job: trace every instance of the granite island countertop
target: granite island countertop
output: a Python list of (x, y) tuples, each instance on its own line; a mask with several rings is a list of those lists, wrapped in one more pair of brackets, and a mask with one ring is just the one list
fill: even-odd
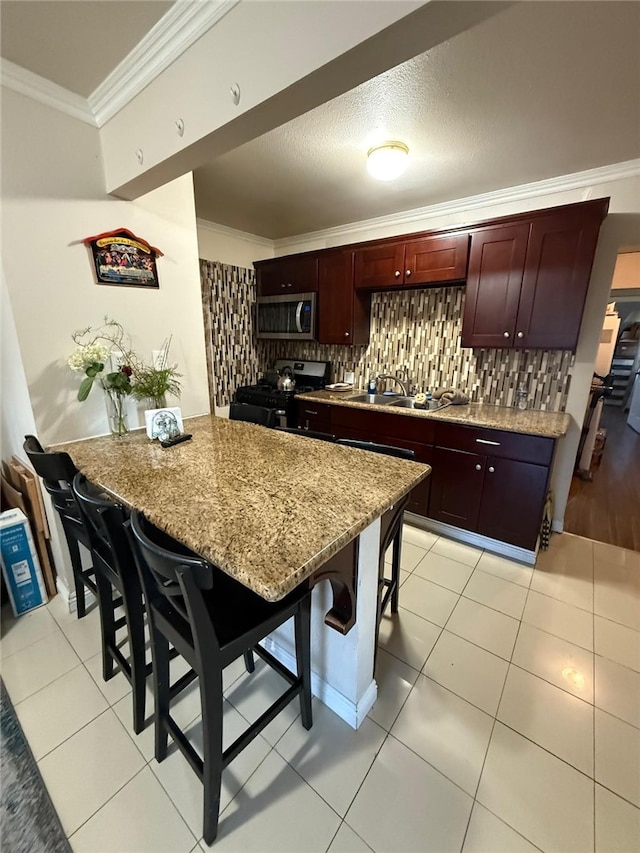
[(268, 600), (276, 602), (313, 573), (430, 473), (430, 466), (267, 429), (258, 425), (206, 415), (184, 420), (184, 429), (193, 439), (166, 449), (147, 438), (145, 430), (136, 430), (121, 438), (106, 436), (57, 445), (49, 449), (66, 451), (83, 474), (126, 504), (140, 510), (153, 523)]
[(471, 403), (464, 405), (450, 405), (440, 410), (407, 409), (386, 404), (379, 405), (362, 402), (355, 402), (351, 399), (367, 392), (360, 390), (349, 392), (334, 392), (323, 390), (306, 393), (298, 393), (295, 399), (312, 402), (320, 402), (378, 412), (392, 413), (401, 417), (426, 418), (433, 420), (554, 438), (561, 438), (567, 433), (571, 420), (569, 414), (528, 409), (522, 410), (511, 407), (499, 406), (483, 403)]

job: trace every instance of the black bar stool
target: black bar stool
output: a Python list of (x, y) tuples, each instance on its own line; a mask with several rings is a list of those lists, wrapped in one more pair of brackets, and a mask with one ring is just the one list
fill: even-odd
[(230, 420), (237, 420), (259, 424), (269, 427), (273, 427), (275, 423), (275, 409), (271, 409), (251, 404), (245, 403), (232, 402), (230, 406), (230, 412), (229, 416)]
[(282, 427), (276, 426), (274, 430), (304, 437), (330, 442), (336, 442), (336, 436), (332, 434), (309, 430), (306, 430), (298, 427), (294, 428), (288, 427)]
[[(409, 498), (408, 494), (393, 506), (387, 520), (383, 520), (380, 545), (378, 617), (376, 631), (376, 651), (380, 621), (390, 600), (392, 613), (398, 612), (400, 577), (400, 569), (404, 512)], [(337, 439), (337, 444), (409, 460), (415, 460), (415, 454), (413, 450), (373, 442), (347, 438)], [(386, 551), (393, 544), (391, 572), (391, 578), (385, 577), (385, 557)]]
[(46, 452), (35, 435), (27, 435), (22, 445), (36, 473), (42, 478), (46, 490), (52, 498), (53, 505), (60, 518), (68, 547), (73, 572), (78, 618), (83, 618), (86, 612), (85, 587), (98, 597), (94, 567), (83, 568), (79, 547), (80, 543), (91, 553), (90, 535), (72, 490), (71, 485), (77, 470), (69, 455), (63, 452)]
[[(136, 735), (143, 730), (145, 718), (146, 677), (151, 674), (152, 664), (145, 663), (144, 609), (141, 585), (128, 538), (123, 525), (128, 518), (128, 511), (122, 506), (112, 501), (79, 472), (73, 480), (73, 490), (90, 532), (92, 553), (96, 574), (101, 626), (103, 677), (108, 682), (119, 669), (131, 684), (133, 705), (133, 727)], [(126, 659), (120, 648), (122, 637), (118, 640), (118, 630), (127, 627), (130, 657)], [(116, 611), (119, 606), (123, 608), (124, 616), (116, 619)], [(114, 599), (114, 589), (119, 595)]]
[[(210, 845), (217, 836), (222, 771), (294, 697), (299, 696), (302, 724), (308, 730), (312, 725), (310, 656), (310, 591), (306, 584), (300, 585), (279, 602), (270, 603), (205, 561), (196, 557), (179, 543), (148, 523), (140, 513), (133, 511), (128, 524), (145, 596), (151, 631), (155, 702), (155, 757), (159, 763), (167, 756), (167, 740), (170, 735), (204, 786), (204, 841)], [(255, 651), (289, 683), (288, 689), (224, 751), (222, 746), (223, 706), (222, 670), (240, 655), (247, 656)], [(203, 759), (198, 755), (171, 714), (172, 693), (169, 689), (169, 643), (174, 646), (199, 676), (203, 727)], [(257, 644), (291, 617), (295, 619), (296, 675)]]

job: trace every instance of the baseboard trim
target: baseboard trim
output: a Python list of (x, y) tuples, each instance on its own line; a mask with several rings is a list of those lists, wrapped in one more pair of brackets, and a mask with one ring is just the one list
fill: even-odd
[[(56, 580), (56, 587), (58, 593), (66, 604), (70, 613), (74, 613), (77, 612), (77, 598), (75, 590), (70, 591), (66, 584), (58, 575)], [(94, 594), (89, 589), (85, 588), (85, 604), (87, 609), (94, 604), (97, 600)]]
[(405, 512), (405, 520), (419, 528), (443, 535), (460, 542), (472, 545), (529, 565), (534, 565), (536, 561), (537, 549), (533, 551), (515, 546), (469, 531), (409, 512)]
[[(358, 729), (377, 700), (378, 689), (376, 681), (372, 680), (359, 702), (354, 703), (338, 691), (312, 670), (312, 694), (353, 728)], [(294, 655), (287, 649), (275, 643), (271, 637), (267, 637), (263, 642), (264, 648), (272, 654), (284, 665), (296, 672), (296, 660)]]
[(68, 587), (59, 575), (56, 578), (56, 585), (57, 591), (69, 609), (70, 614), (77, 609), (77, 603), (75, 593), (75, 591), (71, 594)]

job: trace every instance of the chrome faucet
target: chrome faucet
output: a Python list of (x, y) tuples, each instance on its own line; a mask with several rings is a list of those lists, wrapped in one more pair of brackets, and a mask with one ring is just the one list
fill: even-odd
[(405, 371), (405, 379), (401, 379), (398, 375), (386, 374), (381, 374), (377, 376), (376, 381), (383, 380), (391, 380), (398, 384), (402, 389), (404, 396), (409, 396), (409, 381)]

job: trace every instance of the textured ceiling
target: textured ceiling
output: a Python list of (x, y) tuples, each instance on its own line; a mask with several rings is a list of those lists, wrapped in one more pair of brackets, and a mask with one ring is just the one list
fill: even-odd
[(84, 97), (88, 97), (127, 55), (168, 10), (173, 4), (173, 0), (93, 0), (87, 3), (76, 0), (1, 0), (0, 5), (0, 40), (2, 56), (20, 66)]
[[(640, 157), (640, 4), (633, 2), (518, 3), (480, 25), (204, 166), (195, 172), (196, 206), (200, 218), (275, 239)], [(391, 184), (373, 181), (365, 170), (366, 151), (374, 144), (389, 138), (405, 141), (410, 149), (410, 165), (404, 176)]]
[[(478, 26), (194, 171), (198, 217), (273, 239), (277, 239), (640, 157), (640, 2), (570, 0), (566, 2), (518, 2)], [(151, 0), (1, 0), (1, 56), (82, 96), (88, 97), (173, 4)], [(364, 169), (367, 149), (386, 139), (400, 139), (410, 146), (410, 166), (403, 177), (392, 183), (375, 182)]]

